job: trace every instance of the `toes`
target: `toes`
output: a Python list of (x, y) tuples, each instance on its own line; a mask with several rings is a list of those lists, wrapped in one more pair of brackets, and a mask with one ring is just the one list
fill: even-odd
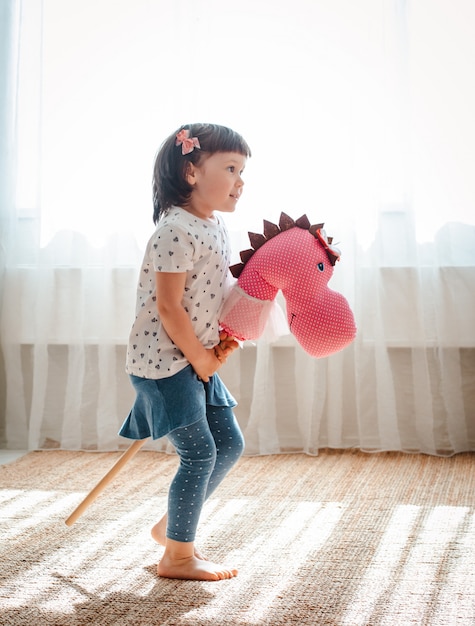
[(220, 573), (220, 579), (230, 579), (237, 575), (237, 570), (229, 570), (225, 569), (227, 570), (222, 570)]

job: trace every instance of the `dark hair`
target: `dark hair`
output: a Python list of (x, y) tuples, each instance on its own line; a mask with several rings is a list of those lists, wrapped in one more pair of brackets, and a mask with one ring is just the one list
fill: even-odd
[[(189, 201), (192, 189), (186, 179), (189, 162), (199, 166), (202, 159), (217, 152), (235, 152), (250, 158), (252, 152), (243, 137), (228, 127), (212, 124), (195, 123), (182, 126), (171, 134), (162, 144), (156, 156), (153, 175), (153, 218), (155, 225), (162, 215), (166, 214), (170, 207), (175, 205), (182, 206)], [(200, 145), (200, 149), (196, 148), (190, 153), (183, 155), (181, 145), (176, 146), (176, 135), (183, 129), (190, 131), (188, 136), (198, 138)]]

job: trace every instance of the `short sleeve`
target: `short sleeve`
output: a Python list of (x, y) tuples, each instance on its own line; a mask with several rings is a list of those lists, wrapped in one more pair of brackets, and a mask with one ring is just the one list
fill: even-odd
[(168, 272), (173, 273), (184, 272), (193, 268), (193, 264), (194, 248), (192, 235), (186, 232), (179, 226), (173, 223), (171, 224), (165, 224), (160, 228), (158, 228), (151, 246), (151, 258), (155, 272)]

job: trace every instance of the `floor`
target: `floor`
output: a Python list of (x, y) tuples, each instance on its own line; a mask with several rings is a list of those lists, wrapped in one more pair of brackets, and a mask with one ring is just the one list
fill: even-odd
[(0, 450), (0, 465), (4, 465), (13, 461), (27, 453), (27, 451), (21, 450)]

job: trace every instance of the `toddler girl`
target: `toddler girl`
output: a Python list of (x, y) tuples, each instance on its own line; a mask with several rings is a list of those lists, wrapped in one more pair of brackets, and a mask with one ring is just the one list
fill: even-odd
[(152, 529), (152, 537), (166, 548), (157, 569), (159, 576), (178, 579), (219, 580), (236, 576), (237, 569), (215, 564), (203, 558), (194, 545), (196, 530), (203, 504), (243, 453), (244, 441), (232, 409), (237, 404), (216, 372), (237, 345), (233, 338), (219, 332), (218, 315), (225, 295), (230, 255), (228, 235), (219, 212), (233, 212), (243, 189), (242, 175), (250, 150), (243, 137), (227, 127), (210, 124), (194, 124), (181, 127), (162, 144), (155, 161), (153, 184), (154, 221), (156, 229), (147, 245), (138, 283), (135, 320), (129, 338), (126, 368), (136, 392), (135, 404), (120, 431), (121, 436), (133, 439), (169, 437), (179, 457), (179, 467), (170, 487), (168, 499), (168, 512)]

